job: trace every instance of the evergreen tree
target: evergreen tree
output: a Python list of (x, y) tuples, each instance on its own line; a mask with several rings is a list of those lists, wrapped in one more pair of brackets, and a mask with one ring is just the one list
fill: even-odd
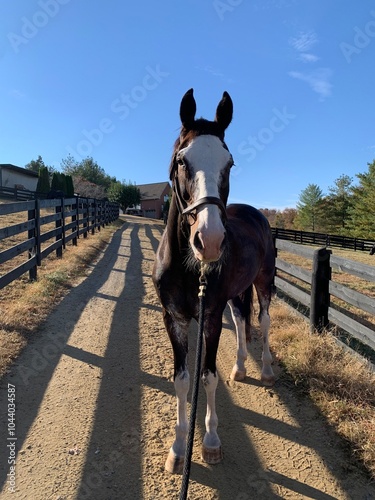
[(51, 186), (51, 190), (56, 191), (62, 191), (65, 195), (67, 191), (66, 178), (65, 174), (58, 172), (54, 172), (52, 179)]
[(37, 160), (32, 160), (24, 166), (28, 170), (30, 170), (39, 173), (40, 169), (45, 167), (48, 171), (50, 176), (57, 170), (52, 166), (45, 165), (44, 161), (40, 155), (39, 154)]
[(69, 197), (73, 197), (74, 195), (74, 188), (73, 179), (71, 175), (66, 175), (66, 196)]
[(322, 209), (323, 193), (319, 186), (315, 184), (309, 184), (301, 193), (299, 197), (299, 201), (297, 204), (297, 215), (295, 219), (295, 223), (296, 227), (309, 231), (316, 231), (323, 228), (324, 224)]
[(327, 227), (330, 233), (343, 235), (348, 234), (348, 230), (347, 226), (350, 218), (350, 210), (352, 203), (352, 193), (351, 191), (353, 179), (347, 175), (342, 175), (337, 179), (335, 181), (335, 185), (329, 188), (329, 194), (325, 201), (325, 205), (327, 217)]
[(46, 166), (41, 156), (39, 154), (37, 160), (32, 160), (28, 163), (25, 166), (26, 169), (29, 170), (39, 173), (40, 169), (44, 168)]
[(47, 167), (44, 166), (39, 168), (39, 175), (36, 189), (37, 193), (42, 193), (47, 194), (50, 190), (50, 185), (49, 172)]
[(375, 159), (372, 163), (368, 163), (368, 172), (364, 173), (356, 174), (359, 180), (359, 185), (352, 188), (353, 195), (352, 206), (350, 210), (350, 215), (351, 219), (348, 225), (351, 231), (352, 236), (356, 237), (374, 239), (375, 237)]
[(61, 160), (61, 168), (64, 173), (73, 175), (75, 170), (79, 164), (71, 154), (69, 154), (66, 158)]

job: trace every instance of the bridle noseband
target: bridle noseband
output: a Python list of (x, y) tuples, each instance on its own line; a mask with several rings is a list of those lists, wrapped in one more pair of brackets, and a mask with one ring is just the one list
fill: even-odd
[(197, 208), (206, 205), (217, 205), (220, 209), (222, 214), (223, 222), (225, 223), (227, 219), (226, 209), (226, 205), (224, 203), (219, 197), (211, 196), (202, 197), (193, 203), (189, 205), (184, 203), (181, 195), (180, 188), (178, 180), (177, 169), (175, 169), (175, 173), (172, 185), (173, 186), (173, 190), (176, 196), (177, 203), (177, 207), (180, 215), (184, 216), (188, 215), (192, 217), (195, 223), (197, 217), (196, 212)]

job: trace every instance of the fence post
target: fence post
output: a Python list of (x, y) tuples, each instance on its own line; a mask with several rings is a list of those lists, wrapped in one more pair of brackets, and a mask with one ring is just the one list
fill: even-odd
[(329, 287), (329, 281), (331, 277), (330, 256), (332, 252), (324, 247), (315, 251), (313, 257), (312, 277), (311, 288), (310, 317), (310, 332), (316, 331), (321, 332), (328, 324), (328, 310), (330, 302)]
[(83, 199), (83, 221), (84, 219), (83, 225), (84, 231), (83, 235), (84, 239), (87, 238), (88, 232), (88, 219), (89, 205), (89, 201), (87, 197)]
[[(62, 231), (62, 212), (63, 198), (60, 198), (60, 205), (56, 205), (55, 210), (55, 214), (60, 214), (60, 218), (56, 220), (55, 224), (55, 228), (57, 232), (60, 228), (61, 230)], [(56, 249), (56, 257), (61, 259), (63, 251), (62, 246), (62, 245), (57, 248)], [(62, 240), (62, 232), (60, 234), (56, 234), (56, 241)]]
[(62, 238), (63, 248), (65, 251), (66, 247), (66, 231), (65, 224), (66, 226), (65, 215), (66, 210), (65, 205), (65, 198), (61, 198), (62, 207), (61, 210), (62, 231)]
[[(78, 214), (79, 206), (78, 197), (75, 197), (75, 204), (76, 202), (75, 209), (75, 215), (74, 212), (71, 218), (71, 221), (75, 223), (72, 228), (72, 233), (76, 232), (75, 233), (75, 235), (72, 239), (72, 242), (73, 246), (77, 246), (77, 242), (78, 224)], [(75, 205), (72, 205), (72, 213), (73, 211), (73, 206)]]
[[(34, 203), (34, 207), (32, 210), (28, 210), (28, 221), (34, 220), (34, 228), (28, 230), (28, 239), (35, 237), (35, 245), (29, 249), (28, 255), (29, 259), (35, 256), (37, 257), (37, 224), (36, 217), (37, 211), (36, 200)], [(29, 278), (31, 282), (37, 279), (37, 261), (35, 265), (29, 271)]]
[(94, 199), (92, 207), (93, 219), (92, 223), (91, 234), (93, 235), (95, 234), (95, 230), (97, 222), (97, 201), (98, 200)]

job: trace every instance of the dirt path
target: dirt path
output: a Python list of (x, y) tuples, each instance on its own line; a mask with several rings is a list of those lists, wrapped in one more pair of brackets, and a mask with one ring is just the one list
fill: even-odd
[[(151, 280), (153, 258), (163, 227), (160, 223), (134, 218), (115, 234), (111, 243), (88, 277), (74, 288), (49, 318), (35, 341), (26, 349), (0, 387), (1, 408), (0, 451), (1, 499), (55, 500), (178, 499), (181, 478), (164, 472), (164, 461), (173, 436), (175, 417), (175, 401), (172, 379), (172, 353), (163, 325), (159, 306)], [(248, 500), (253, 499), (342, 499), (365, 500), (375, 499), (375, 489), (348, 460), (338, 440), (314, 407), (298, 397), (282, 373), (273, 390), (266, 390), (259, 383), (259, 341), (253, 342), (248, 368), (249, 378), (243, 383), (232, 383), (228, 378), (234, 359), (235, 342), (230, 318), (226, 314), (219, 353), (220, 380), (218, 394), (219, 433), (223, 443), (224, 461), (215, 467), (202, 463), (199, 453), (204, 421), (204, 390), (201, 394), (189, 492), (190, 499)], [(17, 454), (15, 471), (16, 493), (9, 491), (10, 482), (8, 458), (11, 454), (6, 412), (8, 382), (15, 386)], [(190, 344), (195, 344), (195, 327)], [(192, 346), (190, 360), (195, 358)]]

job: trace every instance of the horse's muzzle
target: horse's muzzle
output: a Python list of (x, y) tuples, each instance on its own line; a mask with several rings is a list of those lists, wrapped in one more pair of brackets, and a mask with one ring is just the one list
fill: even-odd
[(223, 245), (225, 237), (225, 232), (213, 234), (205, 235), (203, 231), (197, 231), (194, 236), (192, 243), (192, 248), (196, 259), (206, 263), (219, 261), (221, 257), (223, 252)]

